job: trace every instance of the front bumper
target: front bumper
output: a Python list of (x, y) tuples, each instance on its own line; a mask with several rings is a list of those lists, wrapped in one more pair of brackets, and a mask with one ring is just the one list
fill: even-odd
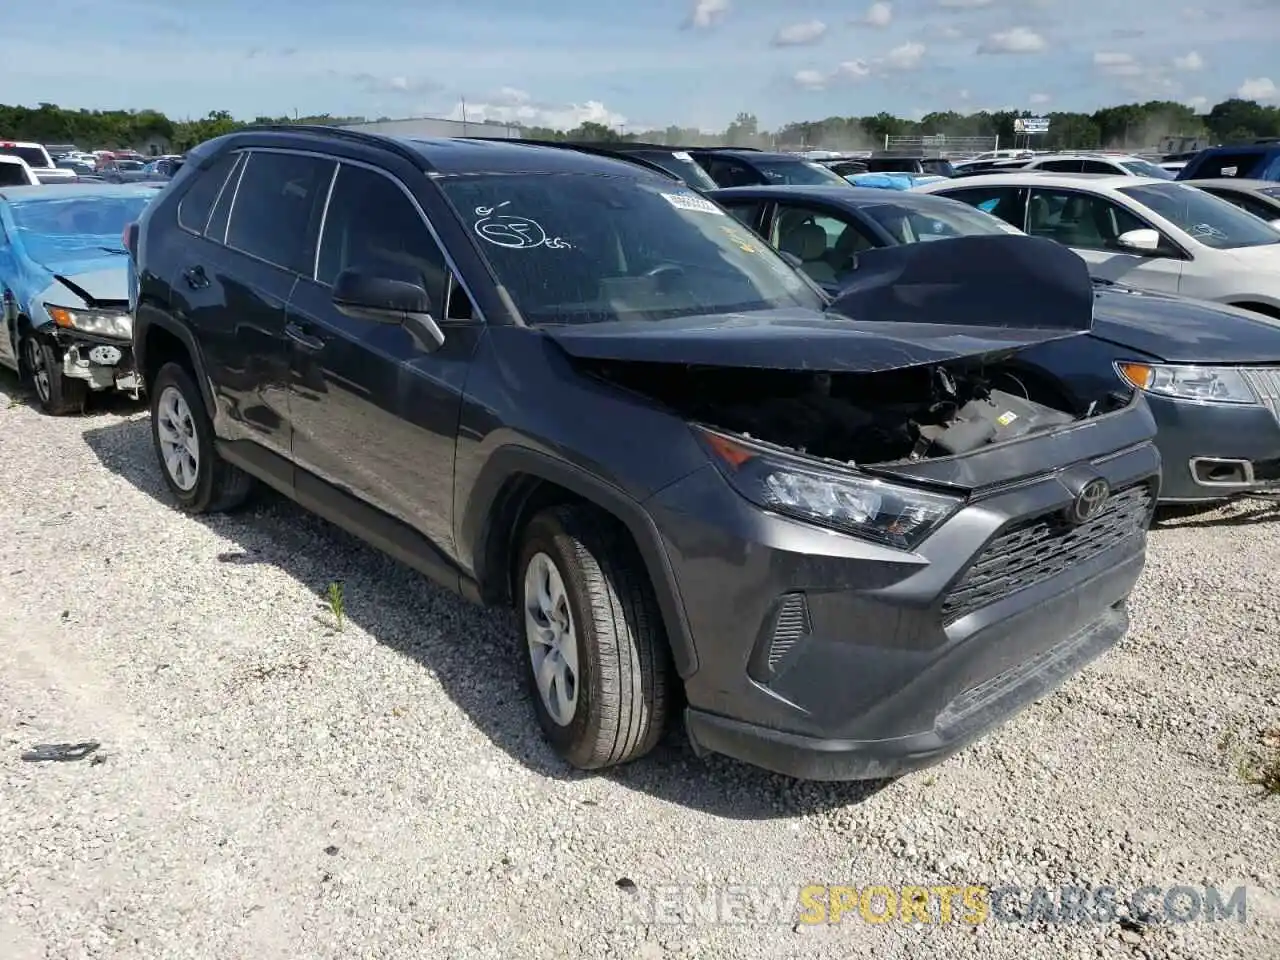
[(958, 749), (1054, 688), (1122, 637), (1128, 626), (1125, 601), (1143, 569), (1147, 526), (1154, 508), (1160, 464), (1155, 446), (1146, 442), (1091, 463), (1112, 485), (1112, 521), (1059, 530), (1057, 516), (1073, 497), (1054, 473), (1007, 487), (969, 504), (910, 554), (763, 513), (732, 492), (714, 469), (697, 472), (649, 501), (683, 595), (700, 667), (686, 682), (688, 733), (696, 750), (720, 753), (787, 775), (822, 781), (887, 778), (933, 763)]
[(62, 353), (62, 372), (64, 376), (86, 381), (93, 390), (117, 389), (136, 393), (141, 387), (141, 380), (135, 368), (132, 340), (104, 336), (51, 325), (45, 328), (59, 346)]
[(1280, 492), (1280, 423), (1272, 412), (1263, 405), (1226, 404), (1176, 400), (1148, 395), (1147, 401), (1158, 426), (1157, 442), (1164, 463), (1160, 499), (1162, 503), (1187, 503), (1217, 501), (1244, 494)]

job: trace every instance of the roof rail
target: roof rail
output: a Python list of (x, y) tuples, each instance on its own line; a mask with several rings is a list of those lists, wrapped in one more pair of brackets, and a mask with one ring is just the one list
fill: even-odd
[(271, 124), (254, 124), (237, 131), (235, 133), (274, 132), (311, 134), (346, 140), (387, 149), (419, 167), (429, 166), (423, 155), (406, 146), (394, 138), (386, 135), (338, 127), (327, 126), (318, 124), (302, 124), (275, 123)]
[(678, 175), (656, 163), (641, 157), (629, 155), (623, 150), (611, 149), (606, 143), (590, 143), (570, 141), (553, 141), (530, 138), (480, 137), (459, 138), (486, 142), (504, 142), (525, 145), (549, 147), (580, 152), (625, 161), (661, 174), (665, 177), (680, 182), (684, 182)]

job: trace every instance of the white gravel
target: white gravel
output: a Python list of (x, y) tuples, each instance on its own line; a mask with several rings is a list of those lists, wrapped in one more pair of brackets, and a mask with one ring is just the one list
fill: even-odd
[[(1248, 737), (1280, 721), (1280, 513), (1259, 503), (1178, 519), (1155, 532), (1128, 639), (1082, 676), (961, 756), (870, 795), (860, 786), (798, 784), (723, 760), (697, 761), (676, 735), (651, 758), (608, 776), (569, 775), (539, 740), (517, 671), (511, 618), (472, 607), (273, 495), (238, 516), (192, 520), (169, 508), (153, 458), (145, 412), (117, 402), (81, 418), (46, 419), (16, 399), (13, 379), (0, 376), (0, 958), (290, 958), (731, 957), (1280, 958), (1280, 804), (1242, 783), (1217, 743), (1235, 725)], [(785, 917), (754, 923), (639, 923), (628, 910), (665, 885), (940, 884), (948, 882), (1102, 886), (1249, 885), (1249, 920), (1167, 926), (983, 924), (798, 926)], [(97, 762), (27, 763), (19, 756), (36, 743), (100, 740)], [(346, 628), (335, 630), (318, 595), (332, 581), (345, 583)]]

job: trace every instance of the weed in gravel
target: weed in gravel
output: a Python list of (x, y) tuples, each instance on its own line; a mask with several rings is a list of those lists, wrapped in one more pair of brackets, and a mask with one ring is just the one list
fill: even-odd
[(342, 583), (336, 581), (330, 583), (326, 589), (325, 598), (339, 633), (344, 630), (345, 620), (344, 592)]
[(1220, 752), (1232, 762), (1240, 780), (1248, 785), (1259, 787), (1265, 795), (1280, 796), (1280, 726), (1262, 732), (1255, 744), (1247, 745), (1241, 743), (1238, 733), (1234, 730), (1228, 730), (1221, 738), (1218, 745)]

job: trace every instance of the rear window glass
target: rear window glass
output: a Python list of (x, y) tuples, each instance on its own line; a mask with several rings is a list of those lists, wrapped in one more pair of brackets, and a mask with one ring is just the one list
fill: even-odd
[(10, 163), (0, 163), (0, 186), (8, 186), (31, 185), (26, 171), (21, 165)]
[(4, 146), (0, 146), (0, 155), (19, 157), (25, 161), (29, 166), (43, 168), (49, 166), (49, 162), (43, 150), (38, 147)]
[(1196, 179), (1206, 179), (1236, 177), (1252, 177), (1254, 169), (1265, 156), (1260, 150), (1249, 152), (1225, 153), (1207, 157), (1199, 164), (1194, 166), (1194, 174)]

